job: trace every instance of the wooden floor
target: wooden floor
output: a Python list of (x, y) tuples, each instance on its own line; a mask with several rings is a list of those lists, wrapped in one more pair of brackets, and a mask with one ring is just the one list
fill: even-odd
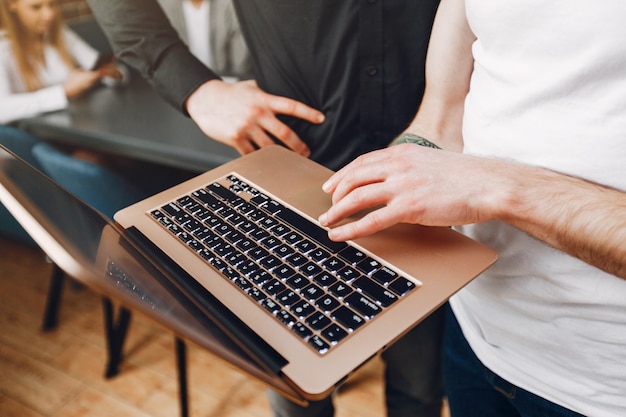
[[(81, 417), (85, 416), (172, 417), (179, 416), (173, 335), (138, 314), (134, 314), (124, 350), (125, 358), (119, 375), (108, 380), (103, 377), (106, 356), (101, 300), (88, 289), (69, 284), (64, 287), (58, 328), (50, 332), (42, 332), (40, 328), (51, 269), (43, 254), (36, 248), (0, 237), (0, 417)], [(220, 359), (193, 345), (188, 345), (188, 364), (191, 417), (272, 417), (263, 384), (240, 372)], [(382, 367), (380, 359), (374, 359), (355, 374), (342, 388), (336, 398), (337, 417), (380, 417), (385, 415), (383, 402)]]

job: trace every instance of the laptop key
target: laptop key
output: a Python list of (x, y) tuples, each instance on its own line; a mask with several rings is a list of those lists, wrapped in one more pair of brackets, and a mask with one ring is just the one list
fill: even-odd
[(213, 266), (213, 267), (219, 271), (222, 271), (227, 268), (227, 264), (222, 260), (219, 258), (215, 256), (208, 262)]
[(240, 232), (236, 230), (233, 230), (226, 235), (226, 239), (230, 242), (234, 244), (238, 243), (238, 242), (244, 238), (244, 235)]
[(275, 215), (277, 213), (286, 208), (279, 203), (273, 200), (268, 198), (262, 207), (271, 214)]
[(281, 321), (287, 326), (291, 326), (296, 322), (296, 318), (287, 311), (285, 310), (280, 310), (277, 314), (277, 318)]
[(360, 262), (367, 257), (367, 255), (353, 246), (348, 246), (342, 250), (338, 255), (347, 262), (351, 264), (356, 264)]
[(358, 314), (343, 305), (336, 310), (332, 314), (333, 317), (348, 329), (352, 331), (356, 330), (358, 328), (365, 323), (365, 319)]
[(234, 269), (229, 266), (228, 266), (222, 270), (222, 273), (231, 280), (231, 281), (239, 278), (240, 276), (238, 272)]
[(321, 312), (317, 312), (310, 316), (305, 320), (308, 325), (315, 330), (320, 330), (326, 327), (330, 322), (330, 318)]
[(321, 354), (323, 354), (327, 353), (330, 347), (330, 345), (324, 341), (320, 336), (314, 335), (308, 341), (309, 345), (311, 346)]
[(284, 258), (294, 253), (295, 251), (292, 247), (284, 244), (281, 244), (273, 249), (273, 253), (279, 257)]
[(260, 193), (250, 199), (250, 203), (258, 207), (263, 205), (266, 204), (269, 199), (266, 195)]
[(194, 252), (198, 252), (203, 249), (204, 249), (204, 247), (201, 243), (194, 239), (191, 239), (191, 240), (187, 242), (187, 244)]
[(301, 252), (305, 254), (311, 251), (317, 247), (314, 243), (307, 239), (303, 239), (303, 240), (296, 244), (296, 248)]
[(337, 277), (348, 283), (360, 276), (363, 275), (360, 273), (355, 269), (349, 266), (346, 266), (340, 270), (336, 272)]
[(171, 216), (175, 216), (181, 213), (182, 209), (172, 202), (161, 207), (161, 210)]
[(252, 285), (249, 281), (242, 277), (238, 277), (232, 281), (240, 288), (244, 291), (247, 291), (254, 287)]
[(318, 265), (312, 262), (308, 262), (305, 264), (300, 266), (300, 271), (305, 275), (308, 277), (312, 277), (317, 275), (322, 272), (322, 268)]
[(192, 204), (194, 201), (188, 196), (183, 196), (177, 200), (177, 202), (180, 206), (185, 208)]
[(322, 311), (329, 312), (333, 310), (338, 307), (340, 303), (333, 297), (327, 294), (318, 300), (316, 304), (318, 308), (320, 308)]
[(243, 274), (246, 275), (250, 275), (258, 271), (259, 269), (258, 265), (255, 262), (251, 261), (244, 261), (237, 265), (237, 269)]
[(332, 257), (323, 262), (323, 267), (332, 272), (338, 271), (346, 266), (346, 263), (335, 257)]
[(216, 253), (223, 257), (226, 257), (235, 251), (235, 248), (231, 245), (227, 243), (223, 242), (220, 243), (215, 245), (212, 248)]
[(273, 314), (274, 313), (279, 311), (280, 310), (280, 306), (275, 301), (270, 298), (266, 298), (262, 303), (262, 306), (268, 311)]
[(309, 303), (303, 300), (301, 300), (293, 305), (291, 308), (291, 312), (297, 316), (301, 318), (305, 318), (311, 314), (315, 311), (315, 308)]
[(270, 236), (268, 232), (264, 230), (259, 228), (260, 229), (256, 229), (249, 234), (249, 236), (253, 239), (257, 241), (259, 241), (266, 238)]
[(267, 250), (259, 246), (256, 246), (248, 251), (248, 255), (253, 259), (257, 261), (258, 261), (267, 256), (270, 254)]
[(292, 330), (299, 336), (304, 339), (305, 339), (313, 334), (313, 332), (301, 322), (297, 322), (292, 326)]
[(295, 244), (299, 242), (303, 239), (303, 236), (298, 233), (294, 232), (291, 232), (284, 235), (284, 239), (291, 244)]
[(329, 293), (330, 292), (337, 297), (340, 298), (346, 297), (348, 295), (353, 291), (349, 286), (341, 281), (339, 281), (331, 286), (329, 289)]
[(276, 267), (272, 272), (273, 275), (280, 280), (285, 280), (295, 275), (297, 273), (294, 269), (287, 265), (283, 264), (283, 265)]
[(276, 257), (272, 255), (269, 255), (260, 261), (261, 265), (268, 269), (268, 270), (278, 266), (282, 264), (282, 263), (279, 258)]
[(298, 291), (305, 287), (310, 282), (305, 277), (299, 274), (297, 274), (293, 276), (286, 280), (287, 285), (288, 285), (295, 290)]
[(382, 268), (375, 272), (372, 276), (377, 282), (383, 285), (386, 285), (398, 277), (398, 274), (394, 271), (390, 269), (387, 267), (382, 267)]
[(243, 238), (237, 242), (235, 246), (244, 252), (247, 252), (257, 247), (257, 246), (254, 242), (249, 239), (245, 238)]
[(318, 284), (324, 288), (326, 288), (333, 284), (337, 279), (331, 274), (327, 272), (322, 272), (313, 278), (314, 281)]
[(365, 317), (370, 319), (382, 311), (382, 308), (377, 304), (362, 294), (355, 292), (346, 297), (346, 303)]
[(224, 203), (216, 198), (214, 195), (210, 194), (203, 190), (198, 190), (192, 194), (197, 198), (213, 211), (216, 212), (225, 208), (226, 207)]
[(325, 250), (320, 248), (315, 248), (317, 249), (312, 250), (308, 255), (315, 261), (319, 263), (325, 260), (331, 256), (330, 253)]
[(346, 247), (348, 243), (342, 242), (335, 242), (329, 239), (327, 230), (313, 223), (292, 210), (284, 208), (275, 214), (277, 217), (286, 222), (295, 229), (303, 233), (316, 242), (335, 253)]
[(398, 297), (392, 292), (373, 281), (364, 277), (360, 278), (353, 283), (353, 286), (362, 290), (364, 294), (368, 295), (376, 301), (380, 303), (383, 307), (387, 307), (393, 303), (397, 301)]
[(304, 255), (297, 253), (295, 253), (287, 257), (287, 262), (292, 265), (296, 267), (306, 264), (308, 260)]
[(247, 215), (248, 218), (253, 221), (259, 223), (264, 219), (266, 218), (266, 216), (262, 211), (257, 209), (252, 209)]
[(207, 249), (203, 249), (198, 252), (198, 253), (201, 257), (207, 261), (209, 261), (213, 259), (215, 255), (209, 250)]
[(265, 300), (266, 296), (259, 288), (253, 286), (248, 292), (251, 298), (258, 302), (263, 301)]
[(336, 344), (348, 335), (346, 331), (339, 326), (335, 324), (331, 324), (328, 328), (324, 329), (321, 333), (325, 340), (326, 340), (332, 344)]
[(220, 198), (236, 205), (243, 203), (243, 199), (232, 192), (218, 183), (213, 183), (206, 188), (211, 192), (215, 194), (220, 197)]
[(286, 235), (286, 234), (291, 232), (291, 229), (289, 228), (283, 224), (279, 223), (280, 224), (275, 225), (271, 230), (275, 235), (280, 236)]
[(272, 236), (267, 237), (261, 241), (261, 244), (267, 248), (270, 249), (274, 248), (280, 245), (281, 243), (278, 239)]
[(381, 267), (381, 263), (374, 259), (370, 257), (365, 257), (361, 262), (357, 263), (356, 267), (361, 271), (366, 274), (370, 274), (377, 270)]
[(395, 293), (400, 296), (404, 296), (405, 295), (417, 287), (414, 283), (403, 277), (399, 277), (390, 284), (389, 283), (388, 288), (390, 289)]
[(285, 284), (284, 284), (279, 281), (275, 279), (270, 279), (269, 281), (264, 284), (263, 288), (269, 295), (274, 296), (275, 296), (285, 290), (286, 288)]
[(300, 296), (299, 298), (298, 294), (291, 290), (287, 289), (282, 292), (276, 297), (276, 301), (280, 303), (283, 307), (289, 307), (294, 304), (298, 301), (300, 301)]
[(260, 286), (265, 284), (267, 282), (272, 278), (270, 274), (266, 271), (259, 269), (248, 275), (248, 279), (255, 283), (255, 284)]
[(324, 291), (318, 286), (317, 285), (312, 283), (305, 288), (301, 291), (302, 297), (309, 300), (314, 301), (318, 299), (322, 296), (324, 295)]

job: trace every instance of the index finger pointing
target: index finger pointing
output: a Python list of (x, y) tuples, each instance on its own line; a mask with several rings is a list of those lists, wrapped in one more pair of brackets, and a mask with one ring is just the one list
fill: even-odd
[(321, 112), (299, 101), (287, 98), (286, 97), (272, 96), (269, 100), (268, 105), (274, 112), (298, 118), (317, 124), (323, 123), (325, 119), (325, 115)]

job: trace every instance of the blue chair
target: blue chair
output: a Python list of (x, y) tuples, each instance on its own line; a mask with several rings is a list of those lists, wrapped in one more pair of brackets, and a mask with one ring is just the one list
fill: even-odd
[(45, 142), (39, 142), (32, 147), (32, 155), (45, 174), (73, 194), (111, 219), (116, 211), (141, 199), (145, 193), (111, 170), (91, 162), (75, 158)]

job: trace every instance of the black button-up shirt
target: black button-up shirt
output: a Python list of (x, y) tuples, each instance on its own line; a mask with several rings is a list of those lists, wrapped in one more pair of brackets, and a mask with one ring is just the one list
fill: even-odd
[[(292, 118), (283, 118), (310, 147), (313, 159), (333, 169), (338, 169), (362, 153), (387, 146), (398, 133), (405, 129), (417, 110), (424, 88), (424, 61), (438, 0), (234, 0), (240, 23), (254, 62), (257, 82), (267, 92), (296, 99), (324, 112), (327, 120), (320, 126)], [(180, 108), (192, 90), (216, 75), (194, 62), (172, 32), (152, 0), (89, 0), (122, 59), (139, 69), (166, 99)]]

